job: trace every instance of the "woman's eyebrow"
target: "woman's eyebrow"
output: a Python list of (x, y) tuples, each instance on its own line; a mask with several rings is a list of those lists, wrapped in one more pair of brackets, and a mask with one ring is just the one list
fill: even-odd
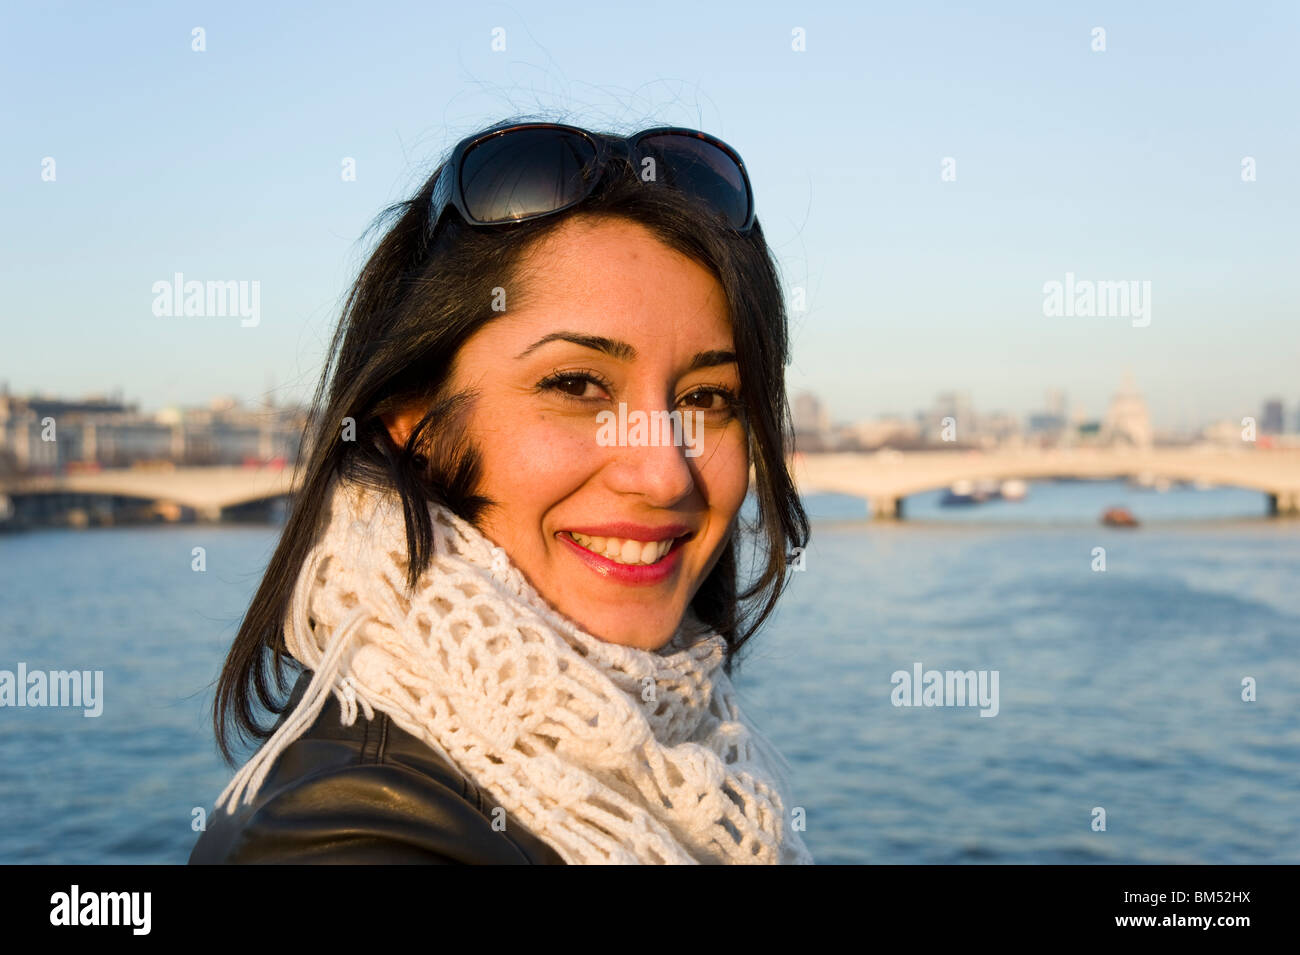
[(688, 372), (701, 368), (714, 367), (738, 362), (734, 351), (723, 349), (700, 351), (692, 359), (684, 371)]
[(636, 359), (636, 349), (628, 343), (601, 336), (583, 334), (576, 332), (562, 331), (547, 334), (529, 346), (515, 358), (522, 359), (541, 346), (551, 341), (562, 340), (606, 353), (619, 360), (631, 361)]
[[(576, 332), (561, 331), (548, 334), (539, 339), (517, 355), (515, 359), (521, 359), (548, 342), (559, 340), (565, 341), (605, 353), (620, 361), (635, 361), (637, 354), (636, 349), (629, 343), (602, 336), (584, 334)], [(689, 372), (701, 368), (718, 366), (737, 362), (736, 353), (727, 349), (714, 349), (699, 352), (692, 358), (685, 370)]]

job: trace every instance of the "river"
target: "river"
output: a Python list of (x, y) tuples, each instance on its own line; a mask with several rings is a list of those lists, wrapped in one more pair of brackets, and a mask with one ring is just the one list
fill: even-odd
[[(742, 704), (787, 757), (805, 840), (820, 863), (1300, 863), (1300, 522), (1266, 519), (1262, 495), (1224, 489), (1145, 492), (1115, 482), (1031, 483), (1028, 500), (944, 509), (935, 493), (909, 499), (904, 523), (868, 522), (860, 501), (832, 496), (808, 497), (814, 536), (774, 618), (754, 640), (735, 675)], [(75, 708), (0, 708), (0, 863), (183, 863), (196, 838), (196, 809), (207, 811), (232, 772), (217, 758), (209, 717), (213, 680), (279, 533), (275, 526), (187, 526), (32, 531), (0, 537), (4, 611), (0, 619), (0, 668), (103, 670), (103, 713), (91, 719)], [(997, 707), (897, 706), (895, 673), (923, 670), (997, 672)], [(1101, 528), (1096, 515), (1118, 503), (1144, 521), (1138, 529)], [(197, 546), (205, 548), (206, 571), (191, 569)], [(1243, 680), (1253, 681), (1255, 700), (1243, 701)]]

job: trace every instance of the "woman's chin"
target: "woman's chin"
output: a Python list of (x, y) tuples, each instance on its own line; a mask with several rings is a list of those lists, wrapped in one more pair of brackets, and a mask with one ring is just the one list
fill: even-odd
[(612, 608), (608, 611), (592, 613), (589, 608), (580, 615), (566, 614), (585, 631), (605, 642), (650, 651), (658, 650), (671, 640), (680, 623), (680, 614), (671, 620), (663, 615), (634, 610), (620, 611)]

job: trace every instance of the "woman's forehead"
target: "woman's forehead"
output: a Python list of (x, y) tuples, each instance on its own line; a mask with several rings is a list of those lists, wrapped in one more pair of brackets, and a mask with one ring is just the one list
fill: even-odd
[(492, 309), (503, 314), (488, 326), (496, 331), (495, 339), (530, 340), (564, 328), (588, 335), (614, 336), (647, 345), (680, 341), (694, 347), (704, 340), (724, 344), (730, 341), (730, 322), (724, 289), (708, 268), (663, 243), (644, 227), (622, 220), (598, 220), (570, 230), (567, 222), (534, 249), (513, 287), (500, 287)]
[(551, 287), (565, 288), (586, 285), (596, 286), (616, 284), (620, 278), (628, 285), (642, 284), (648, 276), (676, 282), (693, 279), (703, 286), (718, 281), (707, 267), (669, 245), (646, 225), (620, 217), (579, 216), (565, 221), (537, 240), (523, 257), (521, 272), (530, 278), (552, 278)]

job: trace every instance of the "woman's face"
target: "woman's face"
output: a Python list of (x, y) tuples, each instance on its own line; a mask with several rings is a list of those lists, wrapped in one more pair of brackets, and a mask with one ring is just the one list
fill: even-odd
[[(665, 644), (677, 630), (685, 610), (724, 549), (747, 490), (749, 469), (747, 431), (731, 405), (741, 386), (723, 288), (705, 267), (665, 245), (644, 227), (623, 219), (580, 217), (565, 222), (532, 249), (522, 271), (526, 285), (505, 289), (505, 312), (473, 335), (458, 353), (451, 372), (451, 388), (478, 393), (467, 426), (484, 462), (480, 492), (499, 504), (486, 512), (482, 527), (552, 606), (587, 631), (609, 642), (653, 650)], [(414, 406), (385, 420), (399, 446), (427, 408)]]

